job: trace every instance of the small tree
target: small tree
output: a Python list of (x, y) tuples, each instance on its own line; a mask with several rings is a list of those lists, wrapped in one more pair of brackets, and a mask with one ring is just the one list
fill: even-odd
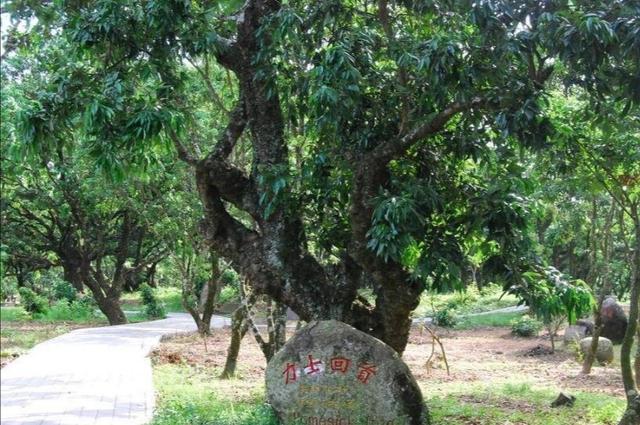
[(20, 296), (20, 302), (24, 309), (28, 312), (32, 314), (42, 314), (46, 312), (48, 307), (48, 303), (46, 298), (38, 294), (29, 288), (25, 287), (17, 289)]
[(166, 317), (166, 312), (164, 306), (157, 297), (153, 289), (146, 283), (140, 286), (141, 295), (143, 304), (145, 307), (145, 313), (148, 318), (153, 319), (161, 319)]
[(253, 309), (258, 299), (257, 295), (250, 288), (246, 281), (240, 285), (241, 306), (232, 313), (231, 338), (224, 369), (221, 375), (222, 380), (234, 376), (241, 342), (248, 330), (251, 329), (255, 339), (268, 362), (273, 356), (286, 343), (286, 318), (287, 306), (277, 302), (265, 296), (260, 297), (266, 302), (267, 339), (263, 337), (254, 320)]
[(555, 352), (555, 337), (558, 330), (565, 320), (573, 324), (576, 319), (586, 314), (591, 310), (594, 303), (593, 297), (587, 285), (582, 280), (572, 280), (552, 267), (538, 267), (522, 274), (522, 281), (520, 285), (516, 285), (511, 288), (511, 292), (521, 297), (530, 308), (534, 315), (542, 321), (550, 337), (552, 352)]

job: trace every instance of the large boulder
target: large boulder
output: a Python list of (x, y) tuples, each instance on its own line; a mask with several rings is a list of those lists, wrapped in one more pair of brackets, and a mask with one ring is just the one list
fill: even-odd
[(601, 306), (602, 328), (601, 335), (611, 340), (615, 344), (619, 344), (623, 341), (628, 322), (625, 312), (613, 297), (606, 298)]
[(568, 345), (572, 343), (577, 343), (581, 340), (587, 336), (587, 329), (583, 326), (575, 325), (571, 325), (566, 328), (565, 329), (563, 337), (564, 345)]
[(343, 425), (364, 423), (379, 425), (419, 425), (428, 424), (428, 413), (419, 388), (409, 369), (394, 350), (379, 340), (342, 322), (331, 320), (311, 322), (297, 332), (269, 362), (266, 372), (266, 388), (268, 400), (283, 424), (326, 425)]
[[(603, 364), (607, 364), (612, 362), (614, 358), (614, 354), (613, 345), (612, 341), (604, 337), (598, 337), (598, 344), (596, 352), (596, 359), (599, 363)], [(582, 355), (585, 356), (591, 346), (593, 337), (588, 337), (580, 340), (580, 350)]]

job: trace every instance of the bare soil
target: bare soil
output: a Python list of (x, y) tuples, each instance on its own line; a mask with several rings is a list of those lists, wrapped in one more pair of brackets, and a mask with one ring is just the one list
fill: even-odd
[(458, 331), (441, 331), (448, 361), (451, 367), (451, 373), (448, 377), (441, 361), (435, 364), (430, 373), (424, 364), (431, 351), (431, 337), (416, 330), (411, 335), (409, 344), (403, 356), (416, 378), (420, 382), (447, 382), (451, 381), (477, 383), (513, 382), (514, 376), (523, 381), (564, 390), (579, 390), (623, 396), (622, 383), (619, 370), (612, 366), (600, 366), (594, 367), (591, 374), (586, 376), (580, 374), (581, 367), (572, 348), (562, 346), (562, 342), (556, 342), (556, 351), (552, 354), (546, 353), (551, 350), (548, 338), (523, 338), (513, 336), (508, 328), (486, 328), (481, 329)]
[[(523, 338), (512, 336), (508, 328), (484, 328), (471, 330), (439, 330), (439, 334), (444, 345), (451, 375), (447, 374), (442, 356), (437, 345), (431, 365), (426, 364), (432, 350), (431, 335), (414, 328), (403, 357), (422, 387), (435, 387), (452, 382), (462, 382), (488, 384), (513, 383), (514, 379), (564, 391), (578, 390), (623, 396), (622, 384), (618, 368), (611, 366), (595, 366), (590, 376), (580, 375), (581, 366), (571, 349), (562, 347), (562, 342), (558, 342), (556, 352), (552, 354), (547, 354), (550, 343), (545, 337)], [(224, 366), (230, 333), (228, 329), (216, 330), (206, 341), (197, 335), (182, 335), (166, 340), (151, 354), (155, 363), (185, 363), (212, 374), (219, 374)], [(238, 375), (244, 379), (228, 381), (230, 385), (221, 392), (234, 399), (243, 398), (263, 382), (266, 363), (263, 355), (250, 333), (243, 340), (238, 361)]]

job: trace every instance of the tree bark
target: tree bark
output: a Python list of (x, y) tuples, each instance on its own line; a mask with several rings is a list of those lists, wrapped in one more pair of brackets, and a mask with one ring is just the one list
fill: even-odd
[(79, 265), (77, 265), (72, 262), (63, 260), (62, 263), (64, 280), (68, 282), (80, 293), (84, 292), (84, 287), (81, 276)]
[(102, 312), (108, 319), (110, 325), (119, 325), (128, 323), (126, 316), (122, 310), (119, 301), (119, 297), (109, 297), (100, 295), (96, 296), (94, 292), (94, 297), (99, 308)]
[(243, 306), (239, 306), (234, 312), (231, 317), (232, 322), (231, 327), (231, 340), (228, 349), (224, 369), (220, 377), (222, 379), (226, 379), (234, 377), (237, 365), (237, 360), (242, 340), (248, 330), (248, 324), (246, 320), (246, 310)]
[[(590, 347), (585, 356), (581, 373), (584, 374), (590, 374), (594, 362), (599, 340), (603, 325), (602, 316), (601, 312), (603, 303), (606, 297), (611, 292), (612, 284), (609, 274), (609, 263), (611, 255), (611, 225), (615, 212), (615, 204), (612, 199), (612, 204), (604, 226), (604, 233), (602, 251), (603, 262), (602, 275), (600, 278), (605, 280), (599, 292), (598, 297), (594, 311), (594, 330)], [(596, 291), (598, 278), (597, 271), (600, 268), (596, 265), (597, 253), (597, 246), (595, 234), (596, 229), (597, 212), (595, 200), (593, 202), (592, 225), (593, 237), (592, 241), (593, 257), (593, 263), (591, 272), (592, 284), (592, 288)]]
[(632, 345), (638, 329), (640, 294), (640, 218), (637, 203), (630, 206), (634, 223), (635, 241), (635, 247), (633, 261), (633, 265), (630, 300), (629, 320), (621, 348), (620, 356), (621, 368), (623, 383), (628, 403), (628, 410), (639, 405), (635, 403), (637, 396), (637, 382), (634, 377), (631, 359), (631, 353)]
[(640, 295), (640, 217), (638, 209), (638, 204), (634, 203), (629, 206), (630, 214), (634, 224), (635, 242), (632, 271), (629, 320), (621, 348), (620, 359), (622, 376), (625, 393), (627, 397), (627, 408), (618, 425), (636, 425), (640, 423), (640, 395), (638, 392), (638, 379), (640, 379), (640, 375), (638, 375), (638, 352), (636, 353), (635, 366), (635, 370), (636, 374), (635, 379), (631, 361), (631, 350), (634, 338), (637, 337), (640, 344), (640, 328), (638, 324), (640, 319), (639, 313)]
[(635, 391), (630, 391), (627, 396), (628, 400), (627, 408), (624, 413), (618, 425), (636, 425), (640, 424), (640, 395)]

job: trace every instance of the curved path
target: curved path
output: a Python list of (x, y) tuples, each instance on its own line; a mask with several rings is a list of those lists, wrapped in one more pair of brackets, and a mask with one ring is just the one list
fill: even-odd
[[(163, 336), (196, 330), (195, 323), (188, 314), (174, 313), (164, 320), (108, 327), (90, 328), (75, 330), (37, 345), (30, 352), (4, 367), (0, 373), (0, 421), (2, 425), (138, 425), (147, 423), (152, 418), (154, 405), (151, 363), (148, 354)], [(229, 319), (214, 315), (211, 325), (218, 328), (230, 324)]]

